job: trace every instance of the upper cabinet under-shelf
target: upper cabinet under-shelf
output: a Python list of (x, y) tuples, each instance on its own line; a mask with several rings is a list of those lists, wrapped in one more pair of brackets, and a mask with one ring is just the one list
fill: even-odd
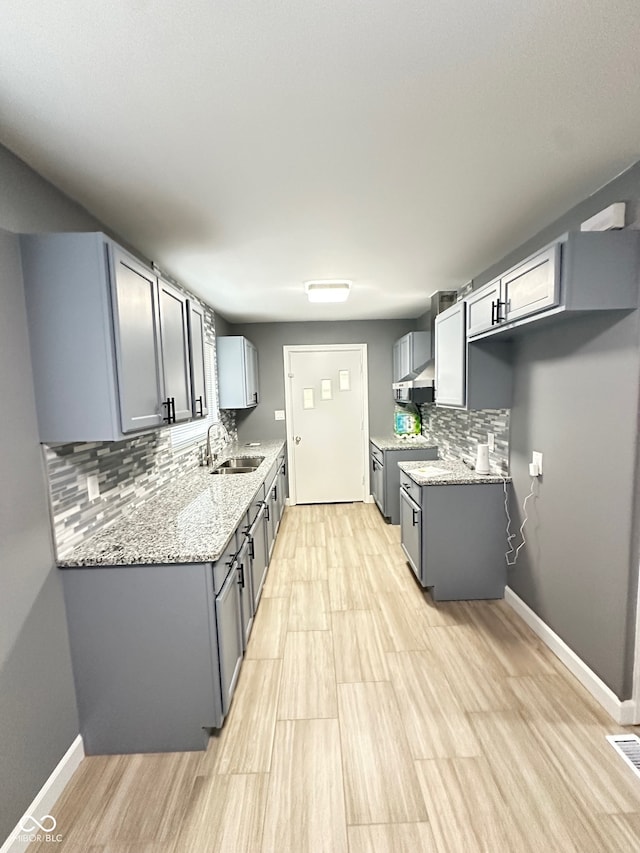
[(469, 339), (513, 332), (526, 324), (548, 318), (596, 310), (633, 309), (638, 307), (638, 280), (640, 236), (638, 231), (624, 230), (601, 232), (577, 232), (564, 235), (551, 245), (524, 260), (466, 298), (467, 310), (466, 332)]
[(189, 336), (188, 299), (177, 289), (158, 277), (155, 272), (101, 233), (21, 235), (21, 244), (30, 340), (40, 438), (43, 443), (57, 443), (122, 440), (130, 434), (190, 419), (193, 415), (192, 369), (191, 354), (205, 351), (193, 347)]

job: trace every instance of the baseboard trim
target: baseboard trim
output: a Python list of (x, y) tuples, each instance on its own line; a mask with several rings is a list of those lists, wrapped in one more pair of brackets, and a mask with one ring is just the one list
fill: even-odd
[[(38, 830), (31, 834), (24, 831), (22, 827), (30, 816), (39, 820), (46, 815), (50, 815), (58, 799), (85, 755), (82, 736), (78, 735), (42, 787), (12, 832), (0, 848), (0, 853), (25, 853), (29, 846), (34, 840), (33, 836)], [(51, 834), (55, 836), (64, 833), (64, 827), (56, 827)]]
[(505, 589), (505, 600), (513, 609), (570, 671), (616, 722), (622, 725), (631, 725), (638, 722), (636, 704), (633, 700), (620, 700), (613, 692), (561, 638), (508, 586)]

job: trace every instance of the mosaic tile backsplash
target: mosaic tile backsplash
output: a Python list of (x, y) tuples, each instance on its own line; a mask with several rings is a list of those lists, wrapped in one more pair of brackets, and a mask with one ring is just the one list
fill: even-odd
[(433, 404), (425, 404), (420, 407), (422, 422), (422, 434), (429, 440), (438, 445), (439, 456), (443, 459), (457, 460), (465, 459), (475, 463), (477, 443), (487, 443), (487, 432), (494, 433), (495, 449), (488, 454), (491, 473), (509, 474), (509, 419), (510, 413), (508, 409), (492, 410), (461, 410), (438, 407)]
[[(114, 521), (126, 507), (134, 508), (159, 491), (173, 478), (198, 465), (205, 441), (202, 436), (187, 447), (173, 448), (170, 428), (164, 428), (120, 442), (81, 443), (43, 447), (49, 483), (52, 518), (57, 552), (62, 553), (85, 537)], [(237, 433), (234, 412), (220, 411), (220, 421), (211, 430), (212, 450), (218, 450), (231, 440), (237, 440)], [(215, 319), (213, 311), (204, 305), (205, 312), (205, 335), (207, 344), (215, 345)], [(89, 500), (87, 489), (88, 475), (97, 475), (100, 495), (97, 499)]]

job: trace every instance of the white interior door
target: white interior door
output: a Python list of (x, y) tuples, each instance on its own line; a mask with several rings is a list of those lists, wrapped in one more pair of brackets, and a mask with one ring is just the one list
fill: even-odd
[(366, 345), (284, 347), (290, 481), (290, 495), (293, 503), (319, 503), (363, 501), (368, 493), (366, 454), (368, 439), (368, 416), (366, 370)]

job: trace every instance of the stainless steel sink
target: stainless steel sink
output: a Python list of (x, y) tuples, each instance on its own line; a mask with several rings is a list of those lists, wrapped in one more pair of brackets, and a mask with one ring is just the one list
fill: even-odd
[(251, 468), (255, 470), (261, 464), (265, 457), (239, 457), (235, 458), (229, 459), (219, 465), (217, 469), (247, 468)]
[(243, 457), (229, 459), (222, 463), (210, 473), (217, 475), (222, 475), (248, 473), (254, 472), (260, 465), (265, 457)]
[(257, 466), (255, 467), (238, 467), (224, 468), (220, 467), (210, 472), (211, 474), (216, 475), (229, 475), (251, 473), (255, 471)]

